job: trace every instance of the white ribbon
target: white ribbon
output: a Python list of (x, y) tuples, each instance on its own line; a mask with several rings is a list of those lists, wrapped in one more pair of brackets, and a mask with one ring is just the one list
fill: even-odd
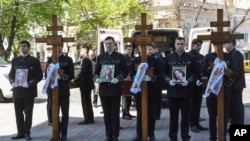
[(148, 67), (148, 64), (146, 63), (141, 63), (138, 67), (137, 69), (137, 73), (136, 74), (132, 85), (130, 91), (131, 93), (136, 94), (141, 91), (141, 85), (143, 78), (145, 75), (146, 71)]
[(47, 69), (46, 72), (47, 70), (47, 77), (44, 84), (42, 91), (43, 94), (46, 94), (47, 93), (47, 89), (50, 83), (50, 87), (53, 89), (58, 86), (58, 79), (60, 79), (60, 77), (58, 73), (59, 65), (59, 63), (53, 64), (52, 62)]
[(207, 97), (212, 93), (216, 95), (218, 95), (222, 85), (223, 77), (224, 73), (224, 69), (228, 68), (227, 67), (226, 63), (224, 62), (226, 61), (222, 61), (218, 58), (216, 58), (214, 62), (214, 67), (212, 71), (207, 85), (206, 90), (204, 95)]

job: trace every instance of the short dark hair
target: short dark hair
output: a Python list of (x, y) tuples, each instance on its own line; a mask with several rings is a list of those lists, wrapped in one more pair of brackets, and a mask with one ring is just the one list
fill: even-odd
[(115, 42), (114, 37), (110, 36), (108, 36), (105, 38), (105, 42), (107, 40), (112, 40), (114, 44)]
[(202, 40), (197, 39), (193, 39), (192, 41), (192, 45), (199, 43), (202, 44)]
[(156, 43), (152, 42), (152, 47), (155, 48), (159, 48), (159, 47)]
[(230, 39), (228, 43), (232, 43), (235, 47), (236, 43), (236, 40), (234, 39)]
[(30, 42), (26, 40), (23, 40), (19, 43), (22, 44), (26, 44), (29, 49), (31, 45), (30, 46)]
[(126, 44), (125, 47), (125, 49), (130, 48), (132, 48), (132, 45), (130, 44)]
[(88, 44), (84, 44), (79, 47), (81, 48), (85, 48), (87, 51), (88, 54), (90, 47), (89, 48)]
[(184, 40), (185, 42), (185, 38), (181, 37), (176, 37), (175, 39), (175, 43), (177, 40)]

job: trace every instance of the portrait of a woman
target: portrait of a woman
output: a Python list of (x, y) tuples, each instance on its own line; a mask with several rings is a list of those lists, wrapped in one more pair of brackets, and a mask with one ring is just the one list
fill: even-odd
[(101, 76), (102, 82), (110, 82), (112, 80), (113, 76), (113, 71), (114, 71), (111, 65), (103, 67), (103, 69), (101, 73), (102, 73)]
[(28, 86), (27, 83), (27, 75), (28, 71), (24, 69), (17, 69), (16, 74), (16, 86), (28, 87), (26, 86)]
[(186, 80), (185, 73), (183, 70), (179, 69), (175, 69), (173, 72), (173, 77), (174, 81), (179, 82), (184, 82)]

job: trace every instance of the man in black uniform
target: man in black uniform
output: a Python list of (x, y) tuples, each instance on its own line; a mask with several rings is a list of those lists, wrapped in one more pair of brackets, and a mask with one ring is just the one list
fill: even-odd
[[(72, 58), (63, 54), (62, 49), (63, 51), (63, 45), (59, 45), (57, 50), (58, 55), (59, 71), (60, 78), (58, 81), (58, 85), (59, 101), (58, 99), (59, 104), (59, 108), (61, 108), (62, 116), (61, 120), (59, 123), (59, 129), (61, 137), (60, 136), (60, 141), (66, 141), (67, 139), (67, 132), (69, 116), (69, 98), (70, 94), (69, 83), (74, 77), (74, 67)], [(52, 95), (53, 89), (50, 87), (48, 87), (47, 92), (48, 96), (47, 105), (47, 111), (50, 118), (52, 118)], [(47, 64), (53, 63), (52, 62), (52, 58), (50, 57), (47, 62)], [(47, 71), (45, 74), (45, 77), (47, 77)]]
[(83, 109), (84, 121), (82, 121), (78, 123), (79, 125), (84, 124), (89, 124), (94, 123), (94, 114), (91, 101), (91, 91), (94, 87), (93, 72), (92, 67), (92, 63), (88, 56), (89, 48), (86, 44), (80, 47), (80, 52), (82, 56), (81, 69), (77, 77), (72, 80), (74, 82), (79, 82), (80, 86), (81, 95), (82, 109)]
[[(147, 59), (148, 69), (152, 70), (153, 72), (153, 78), (152, 76), (151, 80), (144, 80), (149, 82), (147, 82), (148, 88), (147, 87), (148, 95), (148, 131), (149, 141), (156, 141), (154, 132), (155, 128), (155, 119), (156, 121), (155, 114), (155, 110), (156, 112), (155, 106), (156, 98), (155, 94), (155, 90), (158, 84), (156, 82), (155, 76), (159, 74), (160, 74), (160, 70), (159, 65), (157, 61), (152, 55), (154, 54), (154, 50), (152, 46), (147, 46), (147, 50), (148, 54)], [(139, 93), (135, 94), (136, 106), (137, 113), (136, 130), (136, 134), (137, 136), (132, 140), (135, 141), (141, 141), (142, 133), (142, 113), (141, 104), (142, 106), (141, 97), (141, 92), (137, 92)], [(141, 58), (140, 56), (135, 58), (131, 65), (131, 76), (133, 80), (134, 78), (137, 70), (136, 66), (140, 66), (139, 65), (141, 62)]]
[[(227, 129), (228, 120), (229, 104), (231, 95), (231, 91), (230, 88), (232, 85), (232, 78), (233, 70), (235, 70), (235, 66), (231, 59), (228, 56), (228, 54), (224, 53), (224, 59), (227, 65), (227, 69), (224, 69), (224, 75), (223, 79), (224, 85), (224, 131), (228, 130)], [(209, 127), (210, 137), (210, 141), (216, 141), (217, 139), (217, 95), (216, 95), (212, 93), (207, 97), (206, 101), (208, 110), (209, 118)], [(202, 68), (204, 76), (207, 76), (209, 81), (209, 79), (214, 65), (214, 61), (217, 57), (217, 46), (214, 46), (215, 52), (213, 53), (208, 54), (205, 56)], [(224, 132), (224, 135), (226, 141), (226, 132)]]
[[(20, 42), (20, 47), (22, 55), (13, 59), (11, 65), (11, 69), (9, 75), (9, 80), (13, 87), (13, 98), (15, 111), (17, 128), (18, 133), (17, 136), (11, 138), (14, 139), (19, 139), (24, 138), (27, 140), (31, 140), (30, 131), (32, 124), (32, 119), (34, 102), (34, 98), (37, 97), (37, 83), (42, 80), (43, 75), (40, 63), (38, 59), (34, 57), (29, 55), (30, 47), (30, 43), (25, 40)], [(18, 85), (16, 82), (19, 78), (23, 79), (25, 83), (22, 85)], [(18, 73), (19, 71), (21, 75), (21, 71), (26, 73), (23, 75), (18, 78)]]
[[(190, 140), (189, 131), (189, 117), (190, 105), (190, 101), (192, 94), (192, 87), (191, 87), (196, 79), (196, 75), (198, 74), (198, 65), (196, 65), (195, 58), (189, 54), (185, 52), (184, 47), (185, 49), (185, 39), (181, 37), (177, 37), (174, 44), (175, 46), (175, 52), (172, 52), (174, 53), (168, 55), (165, 59), (164, 71), (163, 72), (165, 76), (164, 77), (165, 81), (168, 83), (167, 90), (167, 95), (169, 103), (170, 119), (170, 123), (169, 136), (171, 140), (172, 141), (177, 141), (178, 124), (178, 120), (179, 110), (181, 113), (181, 137), (183, 141), (187, 141)], [(176, 69), (180, 69), (184, 71), (185, 73), (186, 78), (184, 81), (180, 82), (175, 82), (173, 79), (172, 74)]]
[(234, 82), (231, 88), (232, 98), (231, 96), (230, 104), (231, 124), (244, 124), (244, 108), (242, 98), (243, 87), (244, 89), (246, 86), (244, 70), (244, 59), (242, 55), (239, 51), (235, 49), (236, 41), (234, 38), (233, 40), (231, 40), (227, 43), (224, 46), (228, 53), (228, 55), (235, 63), (233, 64), (237, 65), (235, 67), (236, 69), (234, 73), (234, 77), (233, 80)]
[[(118, 141), (120, 124), (120, 112), (121, 90), (121, 84), (122, 80), (126, 77), (128, 73), (127, 69), (124, 55), (119, 53), (114, 50), (115, 45), (115, 41), (113, 37), (109, 36), (105, 38), (105, 44), (106, 52), (102, 54), (97, 57), (97, 64), (96, 69), (94, 73), (95, 79), (96, 82), (100, 83), (99, 88), (99, 93), (103, 110), (104, 115), (104, 119), (107, 141)], [(103, 73), (105, 69), (109, 69), (111, 68), (112, 79), (102, 79)]]
[(194, 81), (197, 82), (192, 86), (193, 88), (192, 90), (193, 92), (190, 104), (190, 121), (191, 131), (196, 132), (200, 132), (200, 130), (206, 130), (208, 129), (204, 127), (199, 124), (200, 114), (201, 105), (202, 101), (202, 94), (203, 86), (201, 85), (202, 69), (202, 63), (204, 60), (204, 56), (200, 54), (201, 44), (202, 46), (202, 41), (197, 39), (193, 39), (192, 44), (192, 48), (189, 54), (194, 56), (196, 58), (196, 62), (199, 66), (198, 70), (199, 68), (198, 80)]
[(157, 61), (159, 65), (160, 70), (159, 74), (158, 74), (154, 77), (156, 77), (156, 83), (159, 85), (157, 85), (155, 90), (156, 100), (156, 119), (159, 120), (161, 115), (161, 108), (162, 92), (163, 83), (162, 74), (164, 62), (164, 58), (159, 50), (159, 46), (155, 43), (153, 43), (152, 46), (154, 50), (154, 52), (153, 56)]
[[(132, 96), (122, 96), (122, 118), (127, 120), (131, 120), (131, 119), (135, 117), (131, 115), (129, 111), (131, 106), (132, 98)], [(127, 67), (127, 70), (130, 70), (131, 66), (131, 63), (134, 58), (132, 55), (133, 47), (132, 48), (131, 44), (126, 44), (125, 49), (126, 53), (125, 54), (124, 53)], [(130, 75), (129, 75), (126, 77), (130, 79)]]

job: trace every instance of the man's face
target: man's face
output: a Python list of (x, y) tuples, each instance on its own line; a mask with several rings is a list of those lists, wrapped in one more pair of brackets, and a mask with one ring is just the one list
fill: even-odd
[(227, 52), (229, 52), (234, 48), (233, 43), (229, 42), (231, 43), (228, 43), (224, 44), (224, 48), (225, 48)]
[(154, 54), (154, 50), (152, 46), (147, 46), (147, 51), (148, 55), (153, 55)]
[(154, 50), (155, 53), (158, 53), (159, 52), (159, 48), (157, 47), (155, 47)]
[(63, 48), (62, 44), (61, 46), (60, 44), (57, 48), (58, 57), (62, 54)]
[(201, 47), (201, 43), (199, 42), (196, 43), (198, 44), (193, 44), (192, 49), (198, 52), (200, 51)]
[(29, 53), (30, 48), (26, 45), (28, 44), (22, 43), (24, 44), (20, 44), (19, 46), (22, 53), (22, 54), (26, 54)]
[(90, 59), (94, 59), (95, 57), (95, 52), (93, 50), (89, 50), (89, 57)]
[(117, 53), (119, 51), (118, 46), (117, 44), (114, 44), (114, 49)]
[(80, 52), (82, 56), (86, 56), (87, 54), (87, 49), (86, 48), (82, 48), (81, 47)]
[(109, 52), (113, 51), (115, 46), (113, 40), (111, 39), (109, 39), (105, 41), (105, 46), (107, 51)]
[(132, 46), (127, 46), (126, 50), (126, 54), (131, 55), (132, 53)]
[(185, 49), (185, 44), (184, 40), (176, 40), (175, 43), (175, 49), (177, 50), (174, 50), (178, 53), (182, 53), (185, 52), (184, 47)]

